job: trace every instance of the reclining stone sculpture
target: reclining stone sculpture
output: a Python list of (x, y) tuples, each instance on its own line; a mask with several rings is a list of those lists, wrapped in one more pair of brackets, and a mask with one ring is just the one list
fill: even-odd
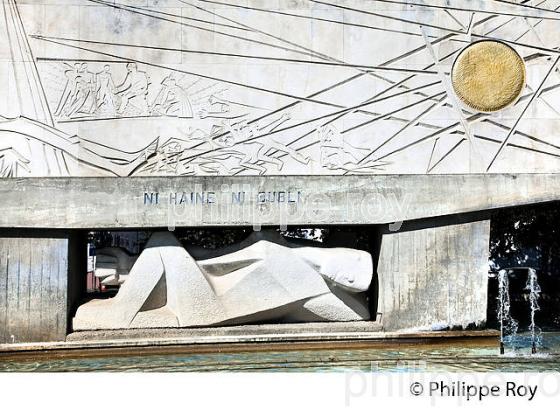
[(73, 322), (74, 330), (211, 326), (271, 322), (355, 321), (370, 319), (366, 294), (372, 279), (373, 269), (371, 257), (367, 252), (342, 248), (291, 248), (267, 241), (259, 241), (238, 251), (211, 259), (196, 261), (170, 232), (154, 233), (130, 272), (128, 278), (114, 298), (91, 301), (79, 307)]

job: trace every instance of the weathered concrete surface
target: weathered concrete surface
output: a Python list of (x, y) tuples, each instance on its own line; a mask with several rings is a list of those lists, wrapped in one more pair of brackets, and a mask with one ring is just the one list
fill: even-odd
[[(229, 177), (103, 178), (0, 179), (0, 227), (65, 228), (142, 228), (176, 226), (194, 226), (308, 224), (380, 224), (556, 200), (560, 199), (560, 175), (553, 174), (481, 175), (430, 175), (295, 177)], [(183, 192), (199, 194), (198, 204), (179, 203)], [(239, 203), (232, 200), (232, 193), (246, 192), (244, 201)], [(159, 204), (155, 203), (155, 193), (159, 193)], [(277, 192), (268, 196), (259, 192)], [(259, 203), (258, 198), (265, 199), (266, 203)], [(268, 202), (272, 198), (276, 198), (278, 202)]]
[(13, 343), (55, 341), (64, 340), (68, 332), (68, 322), (77, 299), (81, 297), (85, 280), (81, 280), (78, 275), (84, 272), (85, 249), (80, 233), (42, 232), (20, 232), (18, 238), (6, 232), (0, 232), (0, 343)]
[(186, 352), (193, 351), (225, 351), (229, 348), (244, 351), (279, 349), (286, 350), (338, 347), (368, 347), (387, 344), (434, 341), (444, 340), (448, 343), (455, 341), (462, 344), (466, 338), (471, 344), (475, 339), (483, 342), (489, 339), (497, 346), (499, 332), (494, 330), (478, 331), (424, 332), (420, 333), (408, 332), (383, 332), (378, 324), (369, 322), (360, 323), (328, 324), (248, 325), (222, 328), (200, 329), (153, 329), (95, 332), (78, 332), (70, 334), (65, 342), (9, 344), (0, 344), (0, 360), (12, 358), (12, 354), (43, 354), (47, 351), (53, 354), (75, 354), (81, 357), (100, 354), (113, 355), (119, 353), (114, 349), (120, 349), (121, 353), (137, 352), (142, 355), (149, 348), (151, 352), (160, 349)]
[(387, 330), (405, 329), (409, 328), (435, 330), (460, 326), (464, 328), (471, 324), (480, 324), (485, 322), (487, 312), (489, 239), (490, 221), (486, 220), (460, 224), (425, 227), (412, 225), (404, 231), (396, 233), (387, 232), (383, 235), (378, 266), (379, 296), (378, 310), (382, 317), (383, 328)]
[(15, 342), (64, 340), (66, 333), (66, 305), (67, 295), (68, 241), (64, 239), (40, 238), (8, 238), (2, 237), (0, 241), (0, 342)]

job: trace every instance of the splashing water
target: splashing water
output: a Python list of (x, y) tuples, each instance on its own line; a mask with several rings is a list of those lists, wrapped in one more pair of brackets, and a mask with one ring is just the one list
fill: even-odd
[(504, 344), (509, 343), (513, 344), (517, 334), (518, 326), (518, 322), (512, 317), (510, 312), (511, 304), (509, 290), (509, 279), (507, 270), (500, 270), (498, 276), (499, 283), (498, 302), (498, 319), (500, 323), (500, 353), (504, 354)]
[(529, 269), (528, 276), (526, 284), (525, 289), (529, 291), (530, 315), (530, 324), (529, 329), (531, 333), (532, 353), (536, 353), (536, 347), (542, 345), (542, 332), (540, 328), (535, 324), (535, 313), (541, 309), (538, 303), (539, 296), (540, 298), (541, 289), (538, 283), (536, 269)]

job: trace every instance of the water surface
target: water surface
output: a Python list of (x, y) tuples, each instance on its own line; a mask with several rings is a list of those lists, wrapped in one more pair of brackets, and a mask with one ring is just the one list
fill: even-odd
[(538, 355), (530, 355), (530, 336), (520, 335), (515, 342), (515, 346), (509, 345), (505, 356), (499, 356), (497, 343), (459, 343), (455, 342), (431, 344), (411, 344), (405, 345), (388, 342), (380, 346), (364, 348), (306, 349), (296, 350), (222, 353), (216, 352), (208, 353), (138, 354), (125, 356), (103, 357), (62, 357), (54, 355), (44, 355), (39, 357), (16, 358), (0, 357), (0, 372), (89, 372), (93, 371), (118, 372), (212, 372), (233, 371), (298, 372), (330, 372), (363, 371), (411, 372), (428, 371), (436, 372), (455, 371), (459, 372), (470, 371), (495, 371), (512, 372), (529, 371), (533, 372), (560, 371), (560, 333), (545, 333), (542, 340)]

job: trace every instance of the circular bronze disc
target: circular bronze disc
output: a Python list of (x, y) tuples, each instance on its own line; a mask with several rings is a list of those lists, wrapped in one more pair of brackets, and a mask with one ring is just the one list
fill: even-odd
[(526, 76), (524, 61), (514, 49), (503, 43), (496, 41), (481, 41), (472, 44), (465, 48), (458, 56), (453, 67), (451, 75), (453, 88), (458, 97), (469, 107), (482, 112), (493, 112), (498, 111), (514, 103), (521, 95), (525, 86)]

